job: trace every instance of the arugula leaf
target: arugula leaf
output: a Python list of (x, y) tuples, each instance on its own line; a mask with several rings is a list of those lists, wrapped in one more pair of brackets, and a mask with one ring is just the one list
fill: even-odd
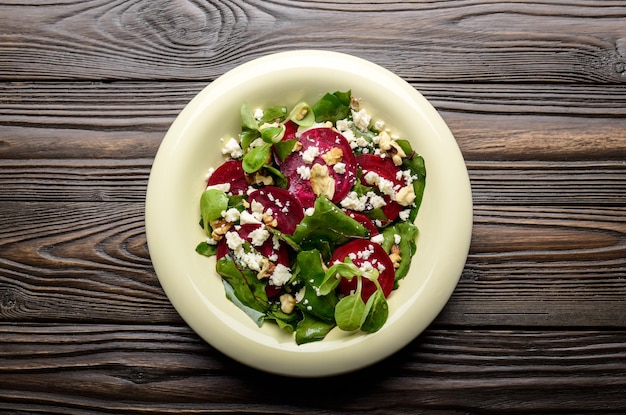
[(339, 120), (346, 118), (350, 112), (351, 90), (344, 92), (337, 91), (332, 94), (327, 93), (317, 102), (311, 107), (315, 115), (315, 121), (318, 122), (330, 121), (334, 123)]
[(259, 125), (262, 125), (266, 123), (281, 122), (285, 120), (287, 115), (287, 107), (283, 106), (271, 106), (263, 109), (263, 116), (259, 121)]
[(294, 138), (288, 140), (280, 141), (274, 144), (274, 148), (281, 162), (285, 161), (286, 157), (290, 155), (293, 150), (298, 139)]
[(314, 124), (315, 120), (315, 115), (313, 109), (305, 102), (300, 102), (293, 108), (288, 117), (292, 121), (298, 125), (304, 127), (310, 127)]

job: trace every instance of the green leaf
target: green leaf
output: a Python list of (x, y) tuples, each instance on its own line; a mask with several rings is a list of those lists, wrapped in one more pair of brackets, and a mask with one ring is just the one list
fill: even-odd
[(242, 164), (243, 169), (247, 174), (253, 173), (259, 170), (270, 160), (271, 154), (271, 148), (272, 144), (266, 143), (258, 147), (255, 147), (244, 156)]
[(400, 222), (385, 229), (383, 232), (384, 241), (382, 247), (388, 252), (390, 252), (391, 248), (395, 243), (395, 234), (400, 235), (400, 243), (398, 244), (401, 258), (400, 265), (395, 271), (395, 280), (398, 281), (406, 276), (410, 267), (412, 258), (416, 250), (416, 240), (418, 233), (418, 229), (414, 224), (407, 222)]
[(361, 324), (361, 330), (367, 332), (372, 333), (378, 331), (386, 323), (388, 316), (388, 305), (381, 288), (372, 294), (366, 303), (363, 317), (364, 318)]
[(302, 319), (302, 314), (295, 312), (288, 314), (283, 312), (280, 308), (280, 304), (276, 303), (272, 305), (265, 318), (266, 322), (268, 320), (274, 321), (280, 328), (288, 333), (293, 333), (296, 329), (298, 324)]
[(262, 167), (264, 171), (272, 176), (274, 180), (274, 185), (283, 189), (287, 189), (289, 182), (286, 176), (278, 169), (270, 165), (266, 165)]
[(275, 143), (280, 142), (284, 135), (285, 131), (285, 127), (282, 124), (278, 126), (272, 126), (266, 127), (261, 130), (261, 136), (264, 142), (272, 144)]
[(330, 331), (335, 327), (335, 323), (328, 322), (318, 319), (311, 315), (305, 313), (303, 320), (298, 323), (296, 331), (296, 343), (299, 345), (312, 342), (323, 340)]
[[(308, 248), (317, 248), (323, 254), (327, 254), (335, 246), (346, 242), (352, 238), (363, 238), (368, 237), (369, 231), (360, 223), (347, 215), (324, 196), (319, 196), (316, 200), (314, 207), (314, 214), (306, 216), (297, 226), (292, 236), (293, 240), (297, 243)], [(328, 259), (325, 255), (323, 259)]]
[(259, 121), (259, 125), (264, 125), (262, 124), (268, 123), (281, 122), (285, 120), (287, 115), (287, 108), (284, 106), (274, 106), (263, 109), (263, 116)]
[(274, 144), (274, 148), (280, 160), (283, 161), (290, 155), (293, 150), (295, 145), (298, 140), (297, 138), (281, 141)]
[(288, 119), (292, 121), (298, 125), (304, 127), (309, 127), (313, 125), (315, 121), (315, 115), (313, 110), (310, 105), (305, 102), (300, 102), (293, 108), (288, 117)]
[(215, 245), (210, 245), (204, 241), (199, 243), (196, 247), (196, 252), (200, 254), (206, 256), (210, 256), (208, 257), (215, 255), (217, 251), (217, 246)]
[(254, 130), (258, 130), (258, 124), (255, 119), (253, 114), (246, 104), (242, 104), (240, 108), (240, 114), (242, 123), (242, 127), (247, 129)]
[(339, 120), (346, 118), (350, 112), (350, 106), (351, 92), (349, 91), (343, 92), (337, 91), (332, 94), (328, 93), (324, 95), (321, 99), (312, 106), (313, 111), (315, 115), (315, 121), (318, 122), (330, 121), (334, 123)]
[(239, 133), (239, 138), (242, 150), (246, 153), (252, 142), (261, 137), (261, 133), (257, 130), (250, 130), (246, 129)]
[(205, 230), (210, 236), (209, 227), (210, 222), (222, 217), (222, 212), (228, 208), (228, 196), (223, 191), (216, 189), (208, 189), (203, 192), (200, 201), (200, 206), (201, 216)]
[(341, 299), (337, 304), (335, 311), (335, 319), (339, 328), (345, 331), (353, 331), (359, 329), (362, 321), (365, 309), (365, 304), (361, 297), (360, 292), (347, 296)]
[(311, 314), (320, 319), (332, 322), (334, 321), (335, 309), (337, 302), (337, 296), (333, 291), (320, 296), (319, 287), (325, 278), (325, 274), (320, 253), (315, 250), (310, 251), (303, 251), (298, 254), (296, 261), (297, 270), (299, 277), (304, 283), (304, 292), (301, 300), (295, 304), (304, 314)]
[(230, 255), (226, 255), (217, 261), (216, 269), (218, 273), (222, 277), (226, 291), (227, 298), (231, 301), (247, 314), (259, 326), (262, 324), (264, 317), (269, 308), (269, 301), (265, 289), (265, 283), (259, 280), (256, 272), (246, 269), (239, 268)]

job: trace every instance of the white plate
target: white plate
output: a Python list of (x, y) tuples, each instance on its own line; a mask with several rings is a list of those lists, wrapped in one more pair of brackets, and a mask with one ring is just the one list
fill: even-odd
[[(203, 89), (183, 110), (172, 125), (158, 150), (149, 179), (146, 203), (146, 233), (151, 259), (160, 282), (169, 299), (188, 325), (211, 345), (237, 361), (266, 372), (299, 377), (313, 377), (339, 374), (362, 368), (385, 358), (407, 345), (429, 325), (441, 310), (454, 290), (464, 266), (469, 248), (472, 225), (472, 203), (469, 179), (463, 158), (452, 134), (440, 116), (421, 94), (395, 74), (366, 60), (334, 52), (304, 50), (269, 55), (244, 64), (228, 72)], [(388, 321), (380, 331), (372, 334), (347, 334), (335, 328), (324, 341), (297, 346), (293, 338), (268, 322), (261, 329), (225, 297), (223, 285), (215, 269), (215, 260), (195, 253), (196, 244), (205, 238), (199, 226), (199, 202), (208, 169), (223, 162), (221, 139), (234, 137), (240, 129), (239, 107), (245, 102), (251, 108), (273, 105), (293, 105), (303, 99), (312, 104), (325, 93), (350, 89), (374, 119), (383, 119), (393, 131), (408, 139), (425, 160), (427, 171), (426, 189), (417, 222), (420, 231), (410, 272), (388, 299), (390, 309)]]

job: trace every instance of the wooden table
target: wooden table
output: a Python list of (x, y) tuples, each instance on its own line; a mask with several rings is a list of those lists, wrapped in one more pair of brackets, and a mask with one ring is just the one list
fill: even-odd
[[(0, 411), (14, 413), (194, 413), (204, 411), (228, 413), (406, 413), (467, 414), (503, 413), (626, 414), (626, 1), (359, 1), (218, 0), (48, 1), (0, 1)], [(451, 128), (466, 159), (475, 202), (474, 231), (469, 258), (457, 288), (448, 305), (429, 329), (393, 357), (360, 372), (328, 379), (288, 379), (261, 373), (230, 360), (205, 343), (181, 320), (162, 291), (151, 264), (144, 233), (144, 197), (152, 160), (168, 127), (186, 103), (216, 77), (239, 64), (268, 53), (300, 48), (318, 48), (350, 53), (381, 64), (409, 81), (435, 105)]]

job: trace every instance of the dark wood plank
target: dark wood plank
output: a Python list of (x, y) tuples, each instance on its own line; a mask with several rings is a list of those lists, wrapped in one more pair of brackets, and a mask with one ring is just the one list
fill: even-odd
[(293, 414), (332, 413), (340, 411), (351, 413), (369, 412), (390, 414), (423, 413), (459, 414), (464, 413), (618, 413), (626, 409), (623, 393), (626, 383), (626, 331), (448, 330), (428, 330), (400, 352), (380, 363), (355, 373), (326, 379), (293, 379), (264, 374), (242, 366), (218, 353), (186, 328), (174, 326), (38, 325), (5, 325), (0, 325), (0, 408), (6, 411), (60, 411), (98, 413), (194, 413), (198, 411)]
[[(536, 161), (591, 161), (610, 160), (622, 162), (626, 157), (626, 86), (612, 86), (494, 85), (430, 84), (413, 84), (438, 108), (454, 134), (467, 160), (474, 161)], [(206, 84), (199, 83), (114, 83), (110, 84), (72, 83), (44, 83), (0, 84), (0, 159), (33, 159), (82, 158), (131, 159), (152, 158), (171, 123), (186, 104)]]
[(543, 1), (507, 3), (487, 1), (378, 2), (288, 2), (284, 1), (250, 2), (239, 0), (197, 2), (187, 1), (136, 1), (131, 4), (101, 0), (80, 1), (6, 2), (0, 5), (1, 24), (5, 35), (0, 43), (0, 80), (49, 79), (170, 79), (212, 79), (240, 63), (268, 53), (299, 48), (320, 48), (346, 52), (370, 59), (394, 70), (407, 79), (436, 81), (559, 82), (595, 82), (622, 83), (626, 80), (626, 45), (623, 28), (626, 6), (616, 1), (572, 2)]
[[(626, 327), (626, 207), (503, 207), (484, 205), (475, 207), (475, 224), (470, 255), (461, 280), (448, 306), (437, 322), (438, 324), (473, 325)], [(0, 209), (0, 305), (0, 315), (5, 321), (128, 322), (181, 322), (160, 288), (151, 265), (145, 239), (142, 203), (68, 203), (0, 202)]]
[[(607, 205), (612, 206), (626, 206), (626, 166), (621, 160), (579, 162), (503, 161), (467, 161), (475, 204), (551, 206)], [(94, 201), (117, 202), (143, 202), (153, 159), (62, 159), (0, 160), (0, 201), (59, 202), (83, 202)]]

